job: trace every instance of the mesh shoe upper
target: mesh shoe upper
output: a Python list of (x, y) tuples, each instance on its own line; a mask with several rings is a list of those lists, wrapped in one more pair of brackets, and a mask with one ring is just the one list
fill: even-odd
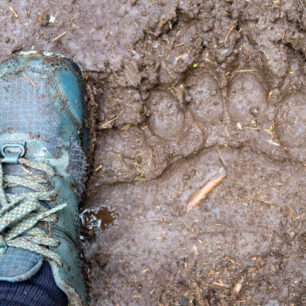
[[(25, 158), (42, 163), (48, 163), (55, 171), (56, 175), (51, 178), (52, 187), (57, 194), (57, 198), (51, 206), (66, 203), (67, 207), (57, 213), (57, 221), (50, 223), (50, 236), (61, 243), (57, 246), (48, 248), (60, 256), (63, 263), (62, 267), (51, 259), (51, 265), (56, 282), (61, 289), (66, 292), (72, 304), (80, 304), (85, 301), (85, 293), (82, 278), (80, 261), (78, 255), (79, 220), (78, 215), (78, 195), (82, 190), (85, 172), (85, 157), (80, 138), (84, 135), (83, 125), (84, 105), (84, 94), (80, 69), (72, 62), (61, 56), (51, 54), (31, 52), (14, 58), (0, 65), (0, 146), (9, 143), (25, 142), (26, 150)], [(37, 272), (42, 264), (43, 255), (22, 248), (10, 247), (0, 256), (0, 280), (15, 281), (28, 279)], [(4, 165), (4, 171), (6, 175), (12, 175), (27, 176), (28, 169), (24, 170), (24, 165)], [(12, 191), (25, 194), (31, 190), (18, 186)], [(8, 193), (12, 192), (10, 188), (6, 188)]]

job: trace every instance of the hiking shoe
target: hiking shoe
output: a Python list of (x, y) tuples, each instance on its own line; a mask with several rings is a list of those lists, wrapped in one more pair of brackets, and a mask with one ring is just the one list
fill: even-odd
[(16, 282), (28, 280), (39, 271), (44, 260), (49, 261), (56, 284), (67, 294), (70, 305), (85, 305), (85, 293), (79, 256), (79, 218), (78, 209), (79, 197), (83, 189), (86, 164), (85, 158), (88, 145), (87, 131), (83, 127), (83, 117), (86, 116), (84, 104), (84, 89), (81, 70), (76, 64), (64, 57), (50, 53), (32, 52), (24, 52), (0, 65), (0, 236), (0, 281)]

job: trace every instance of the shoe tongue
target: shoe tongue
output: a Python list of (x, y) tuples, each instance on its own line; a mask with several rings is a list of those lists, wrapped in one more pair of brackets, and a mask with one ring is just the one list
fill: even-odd
[(19, 248), (12, 247), (8, 247), (0, 257), (0, 281), (10, 281), (14, 282), (19, 281), (23, 281), (28, 279), (35, 275), (39, 270), (42, 265), (43, 261), (43, 257), (36, 253), (26, 250)]
[(4, 174), (13, 175), (24, 176), (25, 174), (24, 170), (21, 164), (3, 164), (3, 166)]

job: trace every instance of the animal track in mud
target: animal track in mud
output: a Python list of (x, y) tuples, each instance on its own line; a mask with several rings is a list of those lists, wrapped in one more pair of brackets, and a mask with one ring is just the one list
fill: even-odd
[[(227, 87), (226, 97), (222, 96), (216, 75), (211, 70), (196, 69), (185, 79), (185, 84), (179, 83), (176, 88), (156, 88), (151, 91), (149, 97), (145, 103), (147, 122), (143, 122), (139, 127), (133, 126), (126, 129), (108, 131), (100, 138), (101, 144), (97, 153), (96, 166), (99, 170), (96, 174), (102, 183), (108, 183), (132, 181), (140, 175), (145, 179), (152, 179), (158, 177), (170, 165), (180, 159), (196, 153), (203, 148), (218, 144), (222, 145), (226, 144), (234, 147), (249, 145), (256, 151), (266, 153), (272, 158), (276, 157), (286, 158), (283, 148), (289, 153), (289, 157), (301, 161), (305, 161), (305, 99), (302, 92), (289, 96), (281, 102), (277, 112), (276, 123), (269, 119), (268, 89), (262, 74), (256, 69), (242, 69), (234, 71)], [(230, 122), (225, 121), (227, 113), (230, 118)], [(235, 142), (232, 142), (230, 134), (234, 135)], [(275, 135), (273, 123), (277, 124)], [(293, 138), (294, 145), (290, 144)]]
[(136, 126), (130, 126), (125, 130), (107, 130), (98, 138), (95, 162), (95, 167), (94, 176), (100, 177), (99, 183), (111, 183), (132, 181), (138, 177), (140, 179), (151, 179), (160, 175), (167, 166), (167, 161), (169, 153), (167, 152), (165, 143), (161, 142), (147, 129), (142, 129)]
[(149, 118), (149, 127), (152, 133), (156, 135), (166, 142), (168, 147), (168, 151), (171, 158), (172, 162), (181, 156), (187, 157), (192, 153), (197, 151), (204, 146), (206, 137), (205, 135), (198, 125), (194, 125), (194, 120), (191, 113), (179, 100), (174, 93), (166, 92), (162, 90), (152, 92), (147, 104), (150, 113)]
[(190, 101), (189, 107), (195, 118), (199, 124), (203, 129), (207, 128), (207, 125), (213, 125), (223, 120), (223, 100), (220, 89), (217, 82), (210, 74), (202, 70), (200, 70), (188, 77), (186, 81), (187, 93), (186, 99)]
[[(102, 96), (94, 94), (100, 109), (100, 128), (97, 132), (96, 169), (89, 194), (98, 196), (89, 199), (85, 205), (92, 208), (108, 205), (118, 210), (120, 227), (106, 233), (98, 232), (96, 238), (84, 245), (85, 257), (91, 264), (87, 272), (90, 305), (114, 305), (189, 304), (234, 304), (231, 294), (234, 284), (246, 275), (239, 299), (244, 304), (268, 305), (277, 304), (302, 304), (305, 299), (301, 267), (304, 232), (303, 224), (305, 191), (302, 185), (305, 181), (304, 166), (293, 161), (305, 159), (304, 120), (303, 105), (287, 99), (305, 85), (306, 23), (304, 1), (277, 1), (171, 0), (141, 1), (113, 0), (97, 1), (41, 1), (39, 6), (32, 0), (10, 2), (20, 17), (14, 18), (5, 0), (0, 5), (3, 15), (0, 33), (0, 57), (8, 56), (20, 49), (52, 50), (69, 56), (88, 70)], [(207, 122), (207, 117), (197, 116), (196, 94), (186, 85), (190, 99), (179, 105), (184, 116), (184, 131), (178, 136), (168, 140), (153, 135), (148, 125), (148, 93), (156, 91), (161, 84), (170, 97), (176, 98), (169, 86), (178, 87), (189, 72), (195, 75), (203, 66), (209, 65), (223, 98), (223, 109), (218, 118), (218, 106), (203, 103), (203, 110), (214, 109), (217, 121)], [(229, 102), (227, 93), (235, 78), (247, 74), (236, 71), (258, 67), (265, 71), (263, 80), (258, 76), (259, 87), (268, 80), (270, 85), (264, 89), (265, 94), (274, 91), (267, 104), (267, 118), (256, 117), (258, 110), (245, 108), (248, 118), (245, 122), (234, 118), (235, 112), (228, 116)], [(191, 215), (184, 217), (173, 214), (206, 179), (207, 175), (221, 166), (215, 145), (226, 144), (227, 148), (220, 147), (220, 151), (229, 169), (228, 179)], [(134, 180), (141, 170), (148, 180), (164, 173), (159, 179), (139, 184), (107, 184)], [(275, 151), (286, 148), (288, 161), (277, 161)], [(56, 16), (53, 24), (42, 24), (44, 13)], [(64, 32), (68, 32), (60, 41), (52, 42), (53, 38)], [(297, 105), (302, 110), (292, 115), (291, 105)], [(194, 90), (201, 81), (201, 74), (194, 78)], [(247, 250), (257, 257), (252, 259), (246, 255)], [(234, 78), (227, 78), (232, 70), (236, 70)], [(213, 284), (221, 282), (228, 288)], [(205, 80), (213, 86), (214, 82)]]
[(160, 137), (165, 140), (169, 140), (180, 137), (183, 128), (185, 124), (185, 116), (183, 112), (180, 108), (177, 101), (170, 93), (163, 91), (153, 91), (148, 102), (151, 114), (149, 118), (149, 124), (150, 128), (154, 134)]
[(228, 111), (231, 118), (235, 121), (247, 124), (252, 120), (257, 119), (255, 120), (261, 122), (266, 120), (267, 104), (267, 96), (268, 94), (264, 87), (262, 82), (259, 78), (255, 73), (239, 73), (235, 75), (234, 71), (234, 76), (230, 84), (228, 92)]

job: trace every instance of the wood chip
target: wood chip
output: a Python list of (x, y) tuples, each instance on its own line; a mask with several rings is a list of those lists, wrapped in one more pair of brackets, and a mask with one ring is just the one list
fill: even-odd
[(243, 278), (237, 283), (236, 283), (232, 291), (232, 295), (236, 297), (236, 295), (237, 297), (242, 288), (244, 282), (244, 278)]

